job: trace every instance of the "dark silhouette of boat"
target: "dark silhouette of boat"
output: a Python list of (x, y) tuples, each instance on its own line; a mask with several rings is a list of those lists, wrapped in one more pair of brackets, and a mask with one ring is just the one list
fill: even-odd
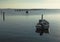
[(28, 11), (25, 12), (28, 13)]
[(49, 22), (43, 19), (43, 15), (42, 13), (41, 20), (40, 19), (38, 24), (37, 22), (36, 28), (41, 29), (48, 29), (49, 27)]

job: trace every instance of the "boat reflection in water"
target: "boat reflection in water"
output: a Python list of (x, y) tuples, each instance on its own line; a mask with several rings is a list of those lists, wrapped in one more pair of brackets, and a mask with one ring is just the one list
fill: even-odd
[(44, 34), (45, 33), (49, 34), (47, 33), (49, 33), (49, 29), (42, 29), (36, 28), (36, 33), (40, 33), (40, 36)]
[(39, 35), (43, 35), (43, 33), (49, 33), (49, 22), (43, 19), (43, 15), (42, 13), (41, 20), (40, 19), (38, 24), (37, 22), (36, 28), (36, 32), (39, 33), (41, 34)]

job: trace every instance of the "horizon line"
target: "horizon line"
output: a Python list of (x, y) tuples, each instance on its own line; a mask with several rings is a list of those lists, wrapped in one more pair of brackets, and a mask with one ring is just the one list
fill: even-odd
[(60, 9), (60, 8), (0, 8), (1, 9)]

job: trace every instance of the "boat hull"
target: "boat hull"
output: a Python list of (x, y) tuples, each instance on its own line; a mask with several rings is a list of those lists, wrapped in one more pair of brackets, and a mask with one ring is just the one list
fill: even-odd
[(36, 28), (39, 29), (48, 29), (49, 27), (49, 25), (43, 25), (45, 26), (39, 25), (37, 25)]

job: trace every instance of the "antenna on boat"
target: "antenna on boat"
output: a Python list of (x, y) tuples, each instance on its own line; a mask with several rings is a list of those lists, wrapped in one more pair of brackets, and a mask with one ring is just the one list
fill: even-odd
[(41, 20), (43, 20), (43, 13), (41, 16)]

